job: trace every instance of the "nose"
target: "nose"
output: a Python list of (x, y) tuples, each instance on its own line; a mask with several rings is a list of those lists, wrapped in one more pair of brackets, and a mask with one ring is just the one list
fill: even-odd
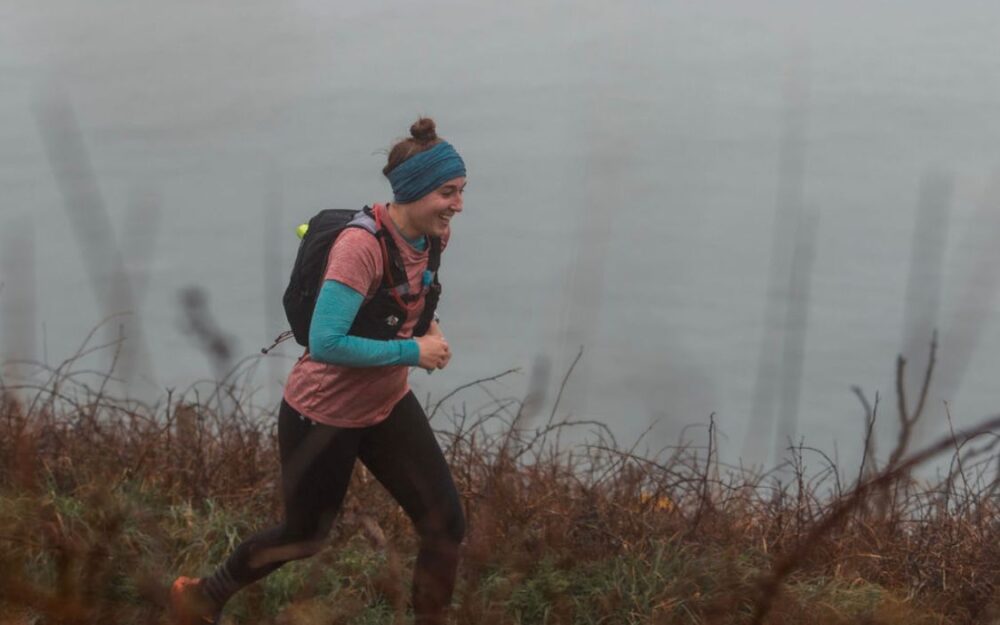
[(462, 211), (464, 206), (464, 200), (462, 192), (456, 194), (456, 198), (451, 207), (452, 210), (457, 213)]

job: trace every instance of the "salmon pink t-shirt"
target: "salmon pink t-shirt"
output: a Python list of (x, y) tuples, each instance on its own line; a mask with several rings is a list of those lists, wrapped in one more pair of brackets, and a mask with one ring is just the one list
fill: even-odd
[[(300, 414), (320, 423), (340, 427), (364, 427), (374, 425), (386, 419), (394, 406), (409, 392), (408, 366), (350, 367), (325, 363), (312, 359), (307, 348), (291, 370), (283, 393), (285, 401)], [(330, 251), (325, 279), (338, 281), (364, 295), (366, 304), (377, 292), (383, 280), (383, 259), (381, 249), (375, 237), (361, 228), (349, 228), (339, 235)], [(402, 257), (410, 284), (410, 292), (418, 292), (422, 287), (422, 277), (429, 260), (429, 245), (421, 252), (409, 244), (395, 227), (384, 205), (376, 204), (373, 209), (390, 232)], [(396, 339), (410, 338), (423, 309), (422, 300), (409, 315)], [(447, 233), (441, 240), (443, 251), (448, 239)]]

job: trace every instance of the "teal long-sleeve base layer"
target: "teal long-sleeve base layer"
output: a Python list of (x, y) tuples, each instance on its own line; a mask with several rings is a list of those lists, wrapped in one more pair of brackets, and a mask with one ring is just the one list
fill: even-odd
[(371, 367), (400, 365), (415, 366), (419, 365), (420, 351), (414, 339), (390, 340), (379, 340), (347, 335), (364, 301), (364, 296), (349, 286), (334, 280), (326, 280), (321, 288), (314, 311), (309, 331), (309, 351), (312, 358), (325, 363), (351, 367)]

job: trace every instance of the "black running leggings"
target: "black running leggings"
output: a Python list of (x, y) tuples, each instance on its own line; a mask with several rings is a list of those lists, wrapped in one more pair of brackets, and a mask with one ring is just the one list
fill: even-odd
[(454, 587), (459, 547), (464, 535), (464, 519), (458, 495), (449, 469), (424, 412), (411, 391), (399, 401), (385, 420), (376, 425), (362, 428), (340, 428), (315, 423), (303, 417), (283, 400), (279, 412), (279, 440), (285, 520), (282, 524), (255, 534), (240, 544), (223, 566), (234, 587), (242, 587), (265, 576), (287, 562), (313, 555), (321, 549), (344, 499), (356, 458), (360, 459), (374, 476), (393, 496), (413, 522), (421, 541), (413, 578), (413, 607), (417, 624), (441, 624)]

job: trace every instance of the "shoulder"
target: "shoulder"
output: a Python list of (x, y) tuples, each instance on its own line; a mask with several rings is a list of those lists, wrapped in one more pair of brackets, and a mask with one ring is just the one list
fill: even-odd
[(372, 283), (376, 283), (381, 279), (382, 265), (382, 257), (380, 247), (374, 235), (362, 228), (351, 227), (344, 230), (337, 238), (330, 250), (325, 278), (343, 282), (363, 293), (367, 292)]
[(335, 249), (339, 247), (342, 249), (379, 250), (379, 245), (375, 235), (363, 227), (348, 227), (343, 230), (337, 238), (331, 249)]
[(381, 261), (381, 251), (378, 241), (374, 235), (361, 227), (348, 227), (336, 239), (330, 250), (330, 263), (352, 259), (361, 261), (368, 260), (376, 260)]

